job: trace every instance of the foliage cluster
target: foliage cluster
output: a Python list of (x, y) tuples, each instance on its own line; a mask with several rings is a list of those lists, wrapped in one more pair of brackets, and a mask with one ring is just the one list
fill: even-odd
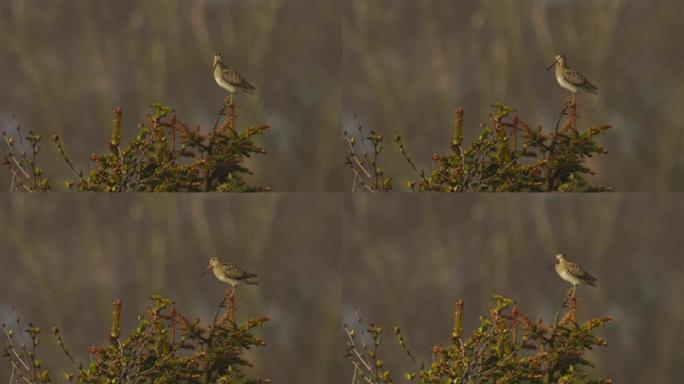
[[(552, 324), (544, 324), (541, 319), (534, 321), (520, 311), (512, 300), (501, 296), (494, 296), (495, 304), (488, 317), (480, 317), (481, 323), (469, 337), (464, 337), (462, 324), (463, 314), (463, 300), (456, 302), (454, 326), (451, 332), (449, 345), (434, 347), (432, 351), (432, 363), (427, 366), (418, 363), (414, 353), (408, 348), (401, 329), (395, 325), (393, 333), (398, 344), (415, 366), (414, 370), (406, 373), (405, 378), (408, 382), (424, 384), (509, 383), (549, 384), (554, 383), (577, 384), (606, 384), (612, 381), (605, 379), (590, 379), (585, 367), (592, 365), (585, 357), (586, 352), (596, 346), (607, 346), (606, 341), (595, 335), (594, 331), (611, 321), (611, 317), (590, 319), (581, 324), (576, 322), (577, 300), (574, 296), (566, 299), (559, 309)], [(355, 370), (352, 383), (395, 384), (394, 372), (386, 367), (379, 354), (384, 328), (372, 324), (364, 331), (361, 319), (357, 315), (359, 331), (345, 324), (347, 339), (346, 355)]]
[[(127, 338), (121, 335), (121, 300), (114, 302), (112, 326), (109, 335), (109, 346), (90, 348), (91, 359), (89, 365), (79, 364), (67, 347), (58, 327), (53, 328), (54, 339), (74, 366), (76, 371), (63, 375), (67, 383), (209, 383), (266, 384), (269, 380), (248, 377), (241, 369), (251, 364), (243, 358), (244, 352), (252, 347), (265, 345), (264, 341), (252, 333), (269, 319), (264, 317), (249, 320), (239, 325), (234, 321), (235, 304), (228, 305), (225, 296), (218, 305), (211, 325), (202, 325), (199, 320), (190, 320), (178, 311), (170, 300), (155, 296), (145, 315), (138, 318), (138, 323)], [(42, 328), (29, 323), (25, 330), (17, 316), (15, 328), (3, 324), (5, 340), (4, 355), (11, 367), (12, 373), (10, 383), (46, 384), (52, 382), (51, 372), (45, 369), (36, 351), (41, 342)]]
[[(418, 168), (409, 155), (400, 134), (396, 134), (394, 140), (400, 153), (419, 178), (407, 182), (408, 189), (423, 192), (532, 192), (557, 191), (572, 192), (607, 191), (611, 188), (591, 185), (586, 177), (595, 173), (585, 164), (593, 154), (606, 154), (607, 150), (596, 142), (597, 138), (611, 129), (611, 125), (597, 125), (581, 131), (577, 126), (577, 105), (573, 97), (563, 108), (552, 132), (544, 133), (541, 126), (532, 128), (517, 116), (513, 108), (502, 104), (496, 104), (488, 122), (480, 125), (480, 133), (470, 145), (463, 145), (463, 109), (458, 108), (455, 113), (454, 131), (449, 153), (432, 155), (433, 169), (428, 173)], [(354, 175), (353, 191), (360, 189), (372, 192), (394, 190), (392, 178), (386, 176), (378, 160), (382, 151), (383, 135), (373, 130), (367, 138), (359, 126), (360, 146), (354, 136), (345, 131), (348, 148), (345, 162)]]
[[(199, 192), (208, 191), (231, 192), (249, 192), (268, 191), (269, 187), (248, 185), (244, 176), (252, 174), (243, 162), (252, 155), (267, 153), (262, 146), (254, 142), (254, 138), (268, 129), (268, 125), (260, 125), (237, 131), (235, 105), (226, 103), (217, 114), (212, 130), (203, 134), (199, 127), (191, 128), (179, 120), (171, 108), (158, 104), (151, 105), (153, 112), (147, 116), (145, 123), (137, 126), (138, 134), (126, 145), (121, 144), (122, 108), (115, 109), (108, 153), (90, 155), (91, 166), (87, 173), (77, 169), (66, 153), (60, 137), (54, 134), (53, 141), (59, 154), (74, 174), (74, 179), (65, 182), (66, 189), (81, 192)], [(45, 192), (53, 190), (51, 179), (45, 176), (37, 161), (41, 148), (42, 136), (32, 130), (25, 137), (17, 126), (18, 140), (3, 131), (5, 146), (4, 162), (11, 179), (11, 191)]]

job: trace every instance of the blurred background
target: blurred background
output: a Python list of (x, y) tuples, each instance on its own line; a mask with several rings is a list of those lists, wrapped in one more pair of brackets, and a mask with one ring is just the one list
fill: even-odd
[[(682, 2), (677, 0), (648, 1), (640, 0), (578, 1), (497, 0), (493, 1), (391, 0), (350, 0), (345, 3), (343, 26), (343, 129), (351, 131), (359, 125), (384, 133), (389, 140), (397, 131), (405, 138), (409, 153), (422, 169), (430, 170), (432, 153), (446, 153), (453, 133), (454, 108), (460, 106), (465, 110), (464, 136), (467, 142), (479, 132), (478, 124), (487, 120), (493, 103), (501, 102), (517, 109), (520, 117), (531, 126), (551, 129), (569, 93), (557, 84), (553, 71), (545, 71), (557, 52), (565, 52), (570, 66), (579, 70), (599, 88), (598, 96), (580, 93), (577, 100), (581, 107), (580, 128), (611, 123), (615, 128), (601, 141), (611, 153), (591, 159), (589, 164), (599, 175), (591, 180), (596, 184), (612, 186), (616, 191), (684, 191), (684, 141), (682, 107), (684, 100), (684, 57), (680, 45)], [(393, 144), (388, 142), (381, 163), (388, 173), (402, 180), (416, 178)], [(349, 189), (352, 177), (348, 171)]]
[[(613, 378), (614, 382), (645, 383), (671, 383), (680, 381), (684, 356), (680, 351), (684, 338), (684, 279), (684, 261), (681, 256), (681, 224), (684, 220), (684, 198), (671, 193), (659, 196), (614, 194), (608, 195), (467, 195), (455, 200), (449, 196), (394, 194), (377, 197), (363, 195), (347, 201), (344, 215), (343, 286), (343, 321), (353, 325), (355, 307), (364, 320), (389, 330), (396, 324), (402, 328), (407, 344), (422, 362), (431, 363), (431, 346), (448, 344), (453, 324), (454, 303), (459, 299), (464, 299), (464, 332), (467, 336), (479, 322), (477, 316), (488, 315), (494, 293), (517, 300), (519, 309), (531, 318), (551, 322), (570, 285), (546, 267), (553, 264), (555, 253), (562, 252), (598, 278), (598, 288), (579, 286), (578, 321), (611, 315), (615, 320), (596, 333), (606, 339), (610, 346), (591, 350), (586, 357), (596, 366), (591, 375)], [(395, 372), (395, 379), (414, 366), (390, 335), (385, 337), (382, 358)], [(348, 362), (347, 375), (351, 379), (353, 369)]]
[[(259, 274), (261, 285), (238, 287), (237, 321), (266, 316), (272, 319), (254, 332), (268, 344), (265, 348), (253, 348), (244, 356), (255, 367), (246, 369), (247, 375), (271, 379), (273, 383), (322, 383), (344, 376), (343, 341), (339, 338), (340, 322), (341, 279), (339, 271), (340, 229), (339, 203), (327, 196), (279, 195), (221, 197), (214, 195), (137, 197), (54, 194), (39, 197), (5, 195), (0, 201), (0, 323), (13, 324), (12, 305), (23, 320), (39, 325), (46, 331), (41, 344), (42, 354), (56, 379), (72, 366), (53, 340), (49, 331), (54, 324), (61, 328), (67, 344), (78, 361), (88, 362), (90, 346), (107, 345), (113, 302), (119, 297), (123, 302), (122, 333), (127, 334), (155, 293), (174, 300), (179, 310), (189, 318), (209, 322), (219, 301), (228, 287), (209, 274), (199, 279), (211, 256), (215, 256)], [(0, 363), (0, 381), (8, 380), (11, 374), (4, 357)]]
[[(341, 7), (338, 0), (229, 0), (152, 0), (146, 1), (124, 0), (110, 1), (76, 0), (53, 2), (34, 0), (5, 0), (0, 3), (0, 130), (14, 131), (17, 123), (25, 130), (35, 130), (46, 138), (41, 164), (57, 186), (72, 175), (65, 163), (56, 159), (57, 155), (49, 140), (54, 131), (62, 136), (67, 151), (78, 168), (88, 170), (90, 153), (107, 151), (114, 107), (123, 107), (124, 141), (136, 134), (138, 122), (143, 121), (153, 101), (174, 107), (180, 120), (191, 126), (210, 127), (227, 93), (215, 84), (212, 74), (213, 53), (221, 52), (227, 65), (237, 70), (256, 86), (258, 98), (238, 93), (234, 101), (239, 107), (239, 128), (268, 123), (273, 128), (257, 141), (267, 149), (268, 155), (251, 159), (248, 164), (255, 175), (248, 182), (271, 186), (274, 191), (322, 191), (339, 190), (343, 181), (343, 144), (340, 133), (341, 93), (339, 78), (341, 58)], [(9, 176), (0, 172), (0, 191), (9, 190)]]

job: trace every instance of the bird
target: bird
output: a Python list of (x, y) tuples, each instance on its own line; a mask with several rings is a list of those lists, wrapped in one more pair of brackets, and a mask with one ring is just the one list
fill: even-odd
[(237, 266), (221, 262), (217, 257), (212, 257), (209, 262), (209, 265), (201, 276), (202, 276), (211, 269), (212, 269), (216, 278), (221, 281), (231, 285), (232, 289), (230, 297), (232, 297), (237, 286), (241, 285), (242, 283), (250, 285), (259, 285), (258, 276), (257, 274), (249, 272)]
[(237, 91), (239, 89), (246, 93), (253, 95), (256, 88), (252, 85), (241, 75), (236, 71), (225, 66), (223, 59), (221, 54), (217, 53), (214, 57), (213, 66), (214, 79), (219, 86), (230, 93), (230, 103), (231, 105), (233, 96)]
[(566, 65), (566, 58), (564, 54), (560, 53), (556, 55), (552, 64), (548, 66), (547, 71), (555, 65), (555, 72), (556, 78), (560, 86), (570, 91), (574, 96), (580, 89), (593, 94), (597, 93), (598, 88), (595, 86), (578, 71)]
[(557, 254), (556, 256), (555, 269), (558, 275), (564, 280), (572, 284), (572, 296), (574, 296), (576, 287), (582, 283), (595, 287), (597, 279), (586, 271), (578, 264), (567, 260), (566, 256), (563, 254)]

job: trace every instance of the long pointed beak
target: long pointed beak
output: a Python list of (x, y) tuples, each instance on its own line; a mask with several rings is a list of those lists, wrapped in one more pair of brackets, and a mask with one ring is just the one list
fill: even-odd
[(555, 59), (554, 62), (549, 65), (546, 69), (547, 71), (553, 67), (557, 62)]
[(555, 264), (551, 264), (548, 266), (547, 267), (548, 270), (552, 270), (555, 266)]
[(213, 266), (209, 265), (200, 276), (200, 278), (204, 276), (211, 268)]

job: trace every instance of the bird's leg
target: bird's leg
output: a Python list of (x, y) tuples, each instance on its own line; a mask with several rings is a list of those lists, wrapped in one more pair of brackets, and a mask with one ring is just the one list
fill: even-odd
[[(226, 290), (225, 295), (225, 300), (230, 304), (228, 305), (233, 305), (230, 303), (232, 303), (234, 299), (235, 287), (231, 287), (231, 289), (230, 290)], [(230, 309), (230, 306), (229, 307)]]
[(231, 304), (232, 307), (234, 304), (235, 287), (231, 287), (230, 293), (228, 295), (228, 300)]
[(228, 128), (231, 133), (237, 137), (237, 133), (234, 128), (234, 122), (236, 117), (234, 104), (231, 103), (228, 107), (228, 112), (227, 110), (228, 118)]
[(567, 304), (569, 301), (571, 297), (571, 289), (573, 288), (568, 288), (565, 292), (565, 298), (561, 306), (563, 307), (567, 306)]
[(576, 296), (573, 296), (570, 302), (570, 306), (568, 314), (569, 319), (573, 322), (572, 323), (576, 325), (576, 316), (577, 304), (577, 300)]
[(229, 300), (229, 304), (228, 317), (232, 323), (234, 317), (234, 313), (236, 309), (235, 300), (235, 296), (236, 288), (233, 286), (230, 294), (228, 300)]
[(573, 284), (572, 289), (571, 299), (574, 299), (575, 297), (576, 289), (576, 285)]

